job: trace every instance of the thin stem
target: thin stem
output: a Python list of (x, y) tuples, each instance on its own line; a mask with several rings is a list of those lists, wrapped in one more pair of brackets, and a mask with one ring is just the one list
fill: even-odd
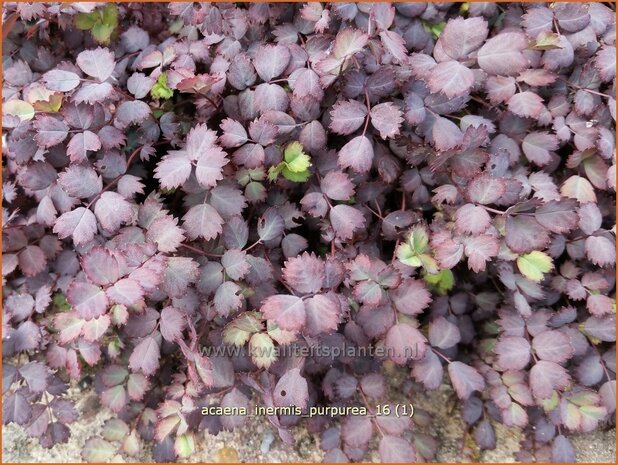
[(243, 250), (246, 252), (252, 249), (258, 245), (261, 244), (261, 239), (259, 239), (251, 245), (245, 249)]
[(437, 355), (441, 357), (443, 359), (448, 363), (452, 363), (452, 361), (447, 357), (438, 351), (432, 348), (433, 352)]
[(364, 136), (365, 135), (368, 128), (368, 126), (370, 118), (370, 112), (371, 108), (370, 101), (367, 88), (365, 86), (364, 91), (367, 109), (367, 113), (362, 135)]
[(367, 205), (365, 205), (367, 209), (369, 209), (372, 214), (373, 214), (381, 220), (383, 221), (384, 219), (381, 214), (380, 214)]
[(210, 253), (198, 248), (191, 246), (187, 244), (180, 244), (181, 246), (186, 248), (194, 252), (208, 257), (217, 258), (221, 258), (222, 256), (223, 255)]
[(383, 217), (383, 212), (382, 214), (381, 208), (378, 202), (374, 198), (374, 203), (376, 207), (378, 214), (379, 212), (380, 217)]
[(492, 212), (501, 215), (505, 215), (506, 213), (507, 212), (491, 208), (484, 205), (481, 205), (484, 209), (490, 212)]
[(373, 418), (371, 419), (373, 420), (376, 427), (382, 436), (384, 436), (384, 433), (382, 429), (375, 418), (375, 414), (372, 408), (371, 408), (367, 398), (365, 394), (362, 390), (363, 389), (359, 387), (357, 389), (363, 402), (363, 403)]

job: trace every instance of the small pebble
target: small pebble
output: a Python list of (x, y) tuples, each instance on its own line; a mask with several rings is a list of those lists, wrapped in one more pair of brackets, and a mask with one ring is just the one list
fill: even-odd
[(235, 463), (239, 462), (239, 455), (236, 449), (232, 447), (223, 447), (215, 452), (215, 462), (220, 463)]
[(271, 430), (269, 429), (268, 429), (264, 432), (260, 448), (262, 454), (267, 454), (270, 450), (271, 446), (274, 441), (274, 436)]

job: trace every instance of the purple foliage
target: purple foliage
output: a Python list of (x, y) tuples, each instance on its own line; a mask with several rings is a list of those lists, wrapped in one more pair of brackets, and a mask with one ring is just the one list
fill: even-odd
[[(257, 397), (265, 407), (364, 406), (371, 415), (388, 394), (388, 373), (405, 371), (409, 393), (451, 384), (468, 428), (480, 449), (496, 448), (495, 421), (527, 431), (519, 460), (567, 462), (576, 458), (567, 434), (590, 431), (615, 416), (615, 6), (602, 3), (446, 3), (194, 3), (46, 4), (4, 3), (2, 276), (3, 280), (3, 421), (20, 425), (46, 448), (67, 441), (79, 412), (64, 396), (70, 382), (91, 378), (103, 404), (118, 414), (84, 445), (84, 460), (99, 462), (138, 454), (143, 443), (154, 442), (153, 457), (162, 462), (192, 455), (198, 434), (243, 426), (243, 415), (201, 416), (202, 406), (249, 407)], [(411, 420), (390, 414), (310, 419), (310, 429), (320, 435), (326, 461), (366, 460), (370, 440), (384, 462), (403, 462), (434, 459), (437, 441), (423, 431), (428, 413), (420, 411)], [(343, 347), (384, 349), (384, 358), (313, 352), (298, 355), (301, 349)], [(273, 415), (268, 418), (284, 442), (294, 441), (290, 428), (302, 421), (300, 415)]]

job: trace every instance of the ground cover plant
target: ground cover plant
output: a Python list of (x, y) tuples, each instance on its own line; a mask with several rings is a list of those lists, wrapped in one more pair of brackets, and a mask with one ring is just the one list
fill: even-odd
[(374, 406), (389, 404), (383, 370), (406, 371), (408, 396), (451, 383), (469, 432), (463, 453), (496, 447), (495, 421), (527, 431), (518, 460), (571, 461), (576, 458), (568, 436), (615, 420), (615, 3), (444, 3), (139, 4), (69, 3), (3, 3), (2, 277), (3, 422), (20, 424), (46, 448), (66, 441), (80, 413), (64, 396), (70, 383), (91, 382), (104, 405), (117, 413), (82, 449), (85, 461), (106, 461), (118, 454), (128, 457), (151, 445), (156, 461), (190, 459), (200, 435), (242, 426), (243, 415), (202, 415), (202, 407), (298, 406), (367, 407), (367, 415), (328, 416), (270, 415), (268, 419), (283, 441), (293, 443), (290, 428), (302, 422), (319, 437), (326, 461), (363, 461), (371, 444), (386, 462), (431, 461), (435, 455), (437, 439), (419, 431), (432, 417), (419, 410), (411, 419)]

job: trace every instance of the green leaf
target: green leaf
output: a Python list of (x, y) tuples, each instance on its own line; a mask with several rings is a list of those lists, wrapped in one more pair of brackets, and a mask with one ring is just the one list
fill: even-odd
[(297, 182), (306, 182), (309, 178), (311, 174), (309, 170), (298, 172), (290, 170), (287, 166), (284, 166), (281, 172), (286, 179), (290, 181)]
[(35, 111), (55, 113), (58, 112), (62, 105), (63, 97), (62, 93), (53, 93), (45, 100), (38, 100), (33, 102), (33, 107)]
[(576, 405), (581, 406), (591, 406), (596, 405), (599, 401), (599, 397), (596, 393), (589, 391), (580, 391), (568, 397), (568, 401)]
[(22, 121), (27, 121), (33, 118), (35, 114), (35, 110), (31, 104), (22, 100), (10, 100), (3, 104), (3, 113), (9, 115), (17, 117)]
[(293, 182), (306, 182), (311, 175), (309, 168), (311, 165), (310, 156), (304, 153), (302, 145), (298, 142), (293, 142), (287, 146), (284, 152), (284, 160), (276, 166), (269, 167), (268, 176), (269, 180), (275, 182), (279, 174), (283, 174), (286, 179)]
[(111, 459), (116, 454), (117, 448), (107, 441), (99, 437), (92, 437), (84, 444), (82, 456), (88, 462), (105, 462)]
[(151, 96), (156, 99), (170, 99), (173, 95), (173, 90), (167, 86), (167, 76), (165, 72), (164, 72), (159, 75), (156, 83), (153, 86), (151, 90)]
[(413, 251), (417, 254), (421, 254), (426, 252), (428, 248), (428, 244), (429, 240), (427, 232), (424, 227), (415, 227), (412, 231), (408, 241)]
[(559, 401), (560, 400), (557, 392), (554, 389), (551, 396), (547, 399), (538, 399), (538, 401), (542, 408), (547, 412), (553, 411), (554, 410), (558, 407)]
[(62, 312), (71, 310), (71, 306), (68, 302), (65, 295), (63, 293), (59, 292), (53, 296), (53, 302), (54, 306), (58, 308), (58, 310)]
[(75, 17), (75, 25), (78, 29), (83, 30), (91, 30), (99, 19), (99, 14), (95, 11), (90, 13), (78, 13)]
[(400, 245), (397, 249), (397, 258), (403, 263), (409, 266), (414, 267), (418, 267), (422, 265), (422, 263), (418, 255), (416, 255), (410, 244), (406, 243)]
[(400, 245), (397, 249), (396, 253), (399, 260), (408, 266), (417, 267), (422, 266), (429, 274), (436, 274), (439, 270), (437, 263), (433, 257), (427, 253), (429, 249), (428, 245), (429, 241), (428, 233), (424, 227), (420, 226), (413, 228), (406, 242)]
[(112, 3), (108, 3), (104, 8), (101, 13), (102, 23), (115, 29), (118, 25), (118, 9), (116, 5)]
[(92, 36), (98, 43), (107, 44), (109, 43), (111, 36), (118, 25), (118, 9), (116, 5), (112, 3), (108, 3), (103, 9), (88, 13), (78, 13), (75, 17), (75, 25), (78, 29), (85, 30), (90, 30)]
[(543, 252), (537, 251), (533, 251), (529, 253), (519, 256), (517, 260), (517, 265), (520, 271), (524, 276), (532, 281), (537, 282), (542, 281), (544, 273), (548, 272), (554, 268), (551, 257)]
[(109, 44), (111, 36), (114, 30), (114, 27), (98, 22), (92, 27), (91, 32), (92, 36), (98, 43), (105, 44)]
[(140, 441), (138, 437), (135, 429), (134, 428), (126, 438), (122, 444), (122, 450), (127, 454), (131, 456), (137, 456), (140, 451)]
[(431, 31), (435, 38), (438, 39), (443, 31), (445, 27), (446, 23), (445, 22), (441, 22), (431, 27)]
[(435, 273), (431, 274), (429, 273), (425, 274), (424, 279), (435, 291), (441, 294), (445, 294), (453, 288), (454, 284), (454, 276), (450, 269), (445, 269)]
[(272, 363), (276, 361), (277, 357), (275, 351), (275, 347), (273, 341), (267, 334), (261, 333), (256, 333), (251, 338), (249, 345), (249, 350), (253, 363), (260, 368), (264, 368), (268, 369)]
[(251, 333), (243, 330), (237, 327), (232, 323), (226, 327), (223, 331), (223, 339), (225, 343), (241, 347), (250, 339)]
[(283, 162), (275, 166), (271, 166), (268, 171), (268, 179), (272, 182), (276, 181), (284, 166)]
[(103, 427), (102, 434), (104, 438), (108, 441), (121, 441), (129, 432), (129, 428), (127, 424), (123, 421), (119, 419), (114, 418), (106, 421)]
[(534, 44), (530, 48), (534, 50), (542, 51), (556, 49), (560, 49), (564, 48), (560, 46), (560, 37), (558, 34), (546, 31), (542, 31), (538, 36)]
[(180, 458), (186, 458), (193, 454), (195, 450), (195, 445), (193, 435), (190, 433), (186, 433), (177, 437), (175, 443), (175, 450), (177, 454)]
[(287, 146), (284, 153), (284, 159), (287, 167), (289, 171), (296, 173), (301, 173), (307, 171), (311, 164), (309, 156), (303, 152), (303, 146), (298, 142), (293, 142)]

